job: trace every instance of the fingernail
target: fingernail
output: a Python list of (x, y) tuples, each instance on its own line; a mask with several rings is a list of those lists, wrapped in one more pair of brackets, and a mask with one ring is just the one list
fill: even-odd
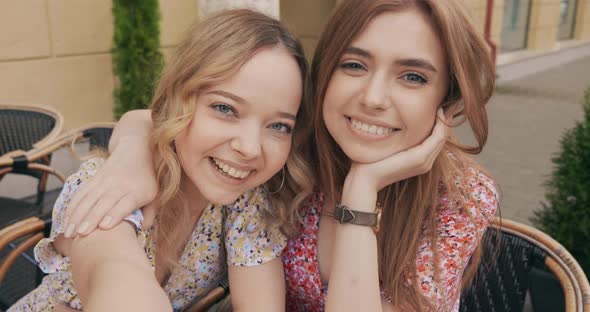
[(110, 216), (105, 216), (101, 222), (99, 226), (102, 228), (107, 227), (111, 224), (112, 220), (112, 217)]
[(64, 235), (66, 238), (70, 238), (74, 232), (75, 228), (75, 225), (74, 224), (70, 224), (67, 228), (66, 233), (65, 231)]
[(77, 231), (78, 234), (84, 234), (89, 225), (88, 222), (83, 222), (79, 227)]

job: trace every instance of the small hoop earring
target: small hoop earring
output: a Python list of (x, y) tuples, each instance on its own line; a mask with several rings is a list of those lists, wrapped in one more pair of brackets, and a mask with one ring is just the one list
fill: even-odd
[(277, 193), (283, 188), (285, 180), (285, 166), (283, 166), (282, 169), (282, 178), (280, 186), (276, 191), (269, 191), (270, 194), (275, 194)]

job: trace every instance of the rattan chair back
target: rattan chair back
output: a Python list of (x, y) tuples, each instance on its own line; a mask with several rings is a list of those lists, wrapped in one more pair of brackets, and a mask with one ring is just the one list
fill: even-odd
[(524, 311), (526, 294), (531, 291), (531, 274), (533, 270), (544, 270), (553, 275), (560, 285), (562, 293), (551, 294), (555, 300), (563, 300), (562, 310), (567, 312), (590, 311), (590, 287), (586, 276), (578, 263), (564, 247), (546, 234), (532, 227), (514, 221), (503, 219), (494, 219), (491, 226), (482, 239), (483, 257), (476, 276), (471, 286), (462, 293), (460, 311), (464, 312), (471, 311)]
[[(34, 216), (18, 221), (0, 229), (0, 310), (4, 310), (39, 284), (43, 275), (38, 268), (32, 252), (32, 247), (50, 232), (51, 224), (51, 215)], [(40, 170), (55, 175), (60, 181), (65, 182), (65, 176), (52, 168), (48, 166), (35, 163), (35, 161), (63, 147), (73, 147), (79, 143), (88, 144), (89, 149), (97, 148), (108, 149), (109, 140), (115, 123), (105, 123), (103, 124), (95, 124), (79, 128), (62, 135), (40, 146), (14, 157), (0, 157), (0, 175), (11, 170), (16, 158), (27, 166), (31, 170)], [(77, 157), (85, 158), (91, 154), (85, 153)], [(77, 148), (72, 148), (71, 151), (80, 150)]]
[(62, 128), (63, 119), (60, 113), (53, 109), (48, 107), (34, 106), (18, 106), (0, 105), (0, 156), (16, 150), (28, 151), (35, 147), (53, 139), (59, 134)]

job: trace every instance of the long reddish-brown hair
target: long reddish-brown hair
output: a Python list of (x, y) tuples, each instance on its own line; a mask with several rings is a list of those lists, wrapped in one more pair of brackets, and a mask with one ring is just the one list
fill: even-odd
[[(468, 192), (455, 182), (468, 167), (480, 167), (467, 155), (480, 153), (488, 137), (488, 121), (485, 106), (493, 92), (495, 84), (495, 70), (485, 42), (471, 22), (461, 1), (449, 0), (344, 0), (337, 8), (327, 25), (320, 39), (314, 56), (311, 76), (314, 95), (312, 103), (314, 133), (310, 135), (315, 143), (310, 145), (314, 168), (318, 172), (320, 189), (332, 203), (341, 199), (342, 185), (350, 167), (350, 161), (328, 132), (322, 114), (324, 97), (332, 75), (344, 51), (363, 30), (372, 19), (381, 13), (413, 9), (420, 10), (428, 16), (437, 30), (447, 57), (450, 77), (448, 92), (441, 105), (446, 108), (455, 103), (461, 108), (454, 116), (468, 122), (477, 144), (473, 146), (463, 146), (453, 139), (447, 143), (428, 173), (392, 184), (379, 192), (379, 199), (384, 204), (379, 242), (379, 274), (382, 285), (396, 304), (406, 306), (413, 311), (434, 309), (422, 295), (416, 282), (409, 288), (406, 282), (408, 278), (416, 279), (416, 258), (418, 251), (420, 235), (424, 229), (433, 234), (430, 238), (434, 244), (438, 198), (444, 189), (460, 203), (465, 203), (470, 200)], [(478, 249), (472, 258), (471, 264), (464, 274), (464, 283), (474, 275), (480, 253)], [(438, 258), (435, 250), (434, 261), (438, 268)], [(383, 40), (387, 40), (387, 34), (383, 34)], [(458, 209), (457, 213), (467, 213)]]

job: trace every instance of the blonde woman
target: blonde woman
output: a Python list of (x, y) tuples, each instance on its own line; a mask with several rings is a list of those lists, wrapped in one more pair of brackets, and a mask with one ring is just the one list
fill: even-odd
[(225, 273), (229, 273), (234, 308), (246, 311), (278, 311), (284, 309), (285, 293), (281, 255), (294, 216), (290, 204), (299, 202), (299, 195), (312, 188), (298, 155), (291, 147), (306, 76), (306, 62), (299, 42), (277, 21), (262, 14), (247, 10), (224, 12), (199, 23), (182, 43), (161, 78), (152, 104), (150, 144), (155, 163), (158, 191), (155, 199), (158, 209), (153, 228), (145, 224), (138, 209), (110, 231), (97, 231), (85, 237), (69, 238), (72, 230), (64, 222), (66, 208), (74, 204), (70, 199), (83, 187), (87, 194), (97, 191), (86, 185), (105, 161), (97, 158), (86, 162), (69, 178), (54, 208), (51, 237), (36, 245), (35, 253), (42, 269), (49, 274), (38, 287), (11, 307), (8, 311), (46, 311), (83, 308), (90, 311), (179, 311), (188, 307), (217, 285)]
[[(290, 241), (282, 255), (287, 285), (287, 311), (458, 311), (461, 289), (467, 285), (479, 261), (479, 242), (498, 206), (498, 196), (494, 182), (469, 155), (479, 153), (484, 147), (489, 131), (485, 106), (492, 94), (495, 81), (494, 68), (481, 35), (471, 23), (461, 0), (343, 0), (329, 21), (318, 43), (312, 68), (313, 101), (309, 102), (312, 115), (308, 144), (296, 147), (308, 152), (317, 178), (318, 189), (301, 208), (300, 235)], [(126, 188), (121, 194), (135, 194), (142, 197), (127, 207), (89, 203), (73, 213), (73, 225), (84, 219), (94, 225), (105, 215), (115, 218), (149, 202), (151, 195)], [(122, 137), (133, 137), (151, 126), (146, 112), (133, 112), (119, 125)], [(462, 146), (452, 137), (451, 128), (466, 122), (472, 131), (477, 146)], [(126, 147), (118, 145), (114, 152), (141, 155), (141, 164), (135, 164), (149, 177), (147, 150), (137, 145)], [(114, 162), (96, 182), (109, 199), (118, 195), (104, 182), (120, 175)], [(148, 178), (141, 182), (141, 190), (149, 190), (154, 181)]]

